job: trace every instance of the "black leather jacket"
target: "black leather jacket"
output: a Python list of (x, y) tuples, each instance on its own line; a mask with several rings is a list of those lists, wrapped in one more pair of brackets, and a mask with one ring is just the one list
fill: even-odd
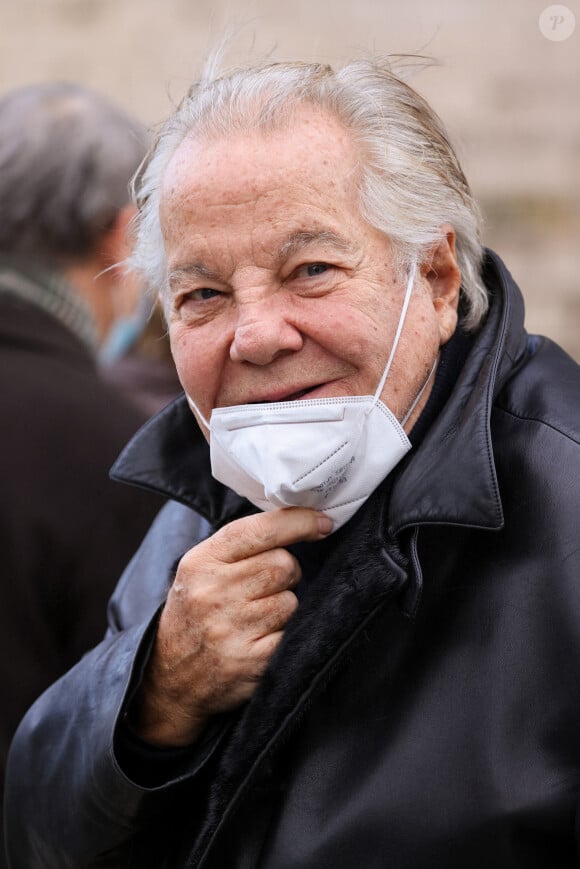
[(551, 341), (525, 335), (522, 297), (501, 262), (490, 255), (485, 267), (492, 307), (445, 404), (417, 446), (349, 522), (324, 544), (310, 544), (298, 610), (252, 700), (235, 716), (217, 722), (199, 747), (153, 758), (138, 746), (126, 747), (122, 711), (146, 659), (156, 617), (179, 557), (197, 540), (249, 507), (199, 469), (208, 456), (184, 402), (176, 402), (145, 427), (116, 464), (116, 475), (170, 494), (175, 502), (164, 508), (111, 600), (109, 637), (36, 703), (21, 726), (12, 748), (7, 796), (8, 841), (13, 869), (119, 866), (221, 869), (486, 869), (502, 867), (570, 867), (579, 865), (577, 818), (580, 777), (580, 369)]

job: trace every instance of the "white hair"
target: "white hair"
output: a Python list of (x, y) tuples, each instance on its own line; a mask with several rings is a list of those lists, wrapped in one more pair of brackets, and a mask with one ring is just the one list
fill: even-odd
[(132, 262), (151, 286), (164, 292), (167, 277), (163, 238), (159, 218), (159, 201), (163, 175), (172, 156), (186, 136), (203, 142), (247, 131), (290, 128), (296, 111), (303, 105), (314, 105), (332, 114), (346, 129), (359, 149), (361, 161), (360, 206), (362, 215), (374, 227), (385, 233), (394, 245), (400, 270), (407, 267), (412, 260), (426, 258), (433, 245), (442, 239), (442, 224), (451, 223), (456, 235), (456, 253), (462, 276), (463, 326), (470, 331), (478, 327), (487, 311), (487, 294), (480, 276), (482, 253), (479, 211), (441, 120), (422, 97), (392, 71), (388, 62), (355, 61), (336, 71), (327, 65), (284, 62), (253, 66), (219, 76), (211, 69), (195, 83), (160, 131), (153, 148), (134, 179), (134, 195), (139, 211), (135, 224), (136, 242)]

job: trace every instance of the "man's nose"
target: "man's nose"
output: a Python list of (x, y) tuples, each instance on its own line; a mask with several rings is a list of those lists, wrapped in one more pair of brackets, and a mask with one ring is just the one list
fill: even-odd
[(247, 302), (239, 306), (236, 326), (230, 350), (230, 358), (235, 362), (243, 361), (258, 365), (268, 365), (279, 356), (300, 350), (304, 344), (301, 333), (287, 318), (284, 313), (284, 306), (277, 297), (270, 297), (259, 301)]

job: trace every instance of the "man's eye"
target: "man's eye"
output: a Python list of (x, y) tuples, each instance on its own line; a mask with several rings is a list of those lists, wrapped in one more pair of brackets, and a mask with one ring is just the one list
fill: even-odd
[(314, 263), (307, 266), (307, 272), (309, 276), (315, 276), (323, 273), (330, 267), (325, 263)]
[(329, 264), (320, 262), (318, 263), (311, 263), (303, 265), (296, 270), (296, 277), (315, 277), (322, 274), (332, 267)]
[(184, 295), (183, 300), (185, 303), (189, 300), (196, 301), (204, 301), (209, 300), (219, 295), (221, 291), (210, 288), (204, 287), (190, 292)]

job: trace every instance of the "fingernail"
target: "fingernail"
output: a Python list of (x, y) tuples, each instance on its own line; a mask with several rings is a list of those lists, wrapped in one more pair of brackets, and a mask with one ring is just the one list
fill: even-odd
[(322, 536), (326, 536), (332, 531), (333, 527), (333, 522), (328, 516), (320, 514), (318, 518), (318, 525), (319, 531)]

